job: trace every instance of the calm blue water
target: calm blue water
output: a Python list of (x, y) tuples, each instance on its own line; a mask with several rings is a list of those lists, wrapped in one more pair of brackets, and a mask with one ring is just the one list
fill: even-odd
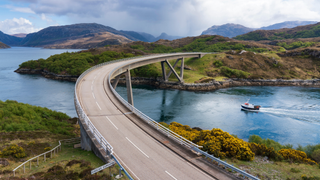
[[(283, 144), (290, 143), (295, 145), (299, 144), (303, 145), (320, 143), (320, 88), (286, 87), (238, 87), (208, 92), (195, 92), (172, 90), (163, 90), (157, 89), (147, 86), (134, 86), (133, 90), (134, 96), (134, 103), (137, 108), (155, 120), (169, 123), (174, 121), (194, 127), (198, 127), (205, 129), (220, 128), (245, 140), (252, 134), (257, 134), (264, 138), (269, 138), (278, 141)], [(71, 82), (59, 81), (47, 79), (39, 75), (22, 75), (14, 72), (22, 62), (33, 59), (46, 58), (54, 54), (58, 54), (67, 51), (79, 51), (77, 50), (57, 50), (34, 48), (14, 47), (10, 49), (0, 49), (0, 100), (4, 101), (8, 99), (39, 106), (63, 112), (72, 117), (76, 116), (73, 100), (75, 83)], [(246, 102), (249, 97), (251, 103), (262, 105), (261, 112), (257, 113), (249, 113), (240, 110), (240, 104)], [(122, 96), (126, 98), (126, 91), (125, 87), (118, 86), (117, 90)]]
[[(299, 144), (303, 145), (320, 143), (320, 88), (288, 87), (236, 87), (208, 92), (196, 92), (172, 90), (165, 90), (157, 89), (147, 86), (133, 86), (134, 106), (156, 121), (163, 121), (168, 123), (175, 121), (193, 127), (198, 127), (205, 129), (219, 128), (247, 141), (251, 134), (259, 135), (263, 138), (269, 138), (277, 141), (283, 144), (291, 143), (295, 146)], [(240, 104), (245, 103), (249, 97), (251, 103), (263, 106), (259, 113), (246, 112), (240, 110)], [(118, 86), (117, 91), (126, 99), (126, 91), (125, 87)]]
[(73, 99), (75, 83), (47, 79), (39, 75), (24, 75), (13, 72), (19, 67), (19, 64), (28, 60), (36, 60), (40, 58), (47, 58), (51, 55), (58, 54), (68, 51), (71, 52), (80, 50), (52, 49), (31, 48), (21, 47), (13, 47), (9, 49), (0, 49), (0, 100), (4, 101), (7, 100), (15, 100), (19, 102), (26, 103), (47, 108), (65, 113), (72, 117), (77, 116), (75, 111)]

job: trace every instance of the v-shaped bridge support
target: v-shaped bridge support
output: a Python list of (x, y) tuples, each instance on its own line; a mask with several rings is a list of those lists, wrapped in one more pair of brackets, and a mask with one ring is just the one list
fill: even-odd
[[(162, 72), (164, 80), (164, 81), (168, 81), (168, 79), (172, 73), (176, 76), (175, 77), (179, 80), (179, 82), (183, 83), (183, 79), (184, 65), (184, 58), (179, 58), (181, 59), (177, 59), (173, 66), (167, 61), (169, 60), (161, 61)], [(181, 60), (180, 75), (180, 77), (174, 69), (180, 60)], [(170, 69), (169, 74), (168, 72), (168, 76), (166, 73), (165, 64), (166, 63)]]

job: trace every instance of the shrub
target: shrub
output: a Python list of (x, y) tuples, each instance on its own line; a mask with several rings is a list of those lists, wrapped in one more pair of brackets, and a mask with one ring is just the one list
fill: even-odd
[(14, 144), (10, 145), (8, 148), (4, 148), (2, 154), (4, 156), (12, 156), (16, 158), (21, 158), (26, 157), (26, 154), (24, 149), (16, 144)]
[(320, 177), (314, 176), (307, 177), (306, 175), (303, 175), (301, 176), (302, 180), (320, 180)]
[(291, 168), (290, 171), (290, 172), (297, 173), (302, 172), (300, 170), (295, 168)]
[(240, 139), (234, 137), (228, 133), (223, 131), (220, 129), (205, 130), (201, 130), (193, 129), (188, 126), (181, 125), (181, 124), (176, 122), (172, 122), (169, 126), (170, 129), (178, 134), (195, 143), (201, 146), (203, 146), (203, 150), (217, 157), (222, 157), (220, 158), (229, 157), (234, 157), (240, 160), (245, 160), (250, 161), (254, 159), (254, 154), (249, 147), (248, 143)]
[(281, 149), (292, 149), (293, 145), (290, 144), (282, 145), (279, 143), (271, 139), (262, 139), (260, 136), (256, 135), (250, 135), (249, 138), (248, 142), (250, 143), (263, 144), (267, 146), (269, 148), (273, 147), (275, 151), (279, 151)]
[(223, 65), (222, 61), (218, 60), (216, 60), (213, 62), (214, 66), (219, 67), (223, 66)]
[(251, 144), (250, 142), (250, 147), (253, 153), (254, 151), (255, 155), (266, 156), (271, 159), (275, 160), (279, 161), (277, 160), (281, 160), (284, 158), (276, 151), (275, 151), (273, 147), (270, 147), (270, 148), (263, 144), (259, 144), (252, 142)]
[(320, 149), (316, 150), (311, 154), (311, 156), (317, 163), (320, 163)]
[(282, 155), (284, 159), (296, 162), (304, 162), (310, 164), (317, 164), (316, 162), (310, 159), (308, 159), (306, 153), (302, 151), (291, 149), (282, 149), (278, 152)]
[(51, 149), (51, 147), (48, 147), (44, 148), (45, 153), (46, 151), (50, 151)]
[(243, 78), (249, 78), (247, 77), (251, 74), (250, 73), (242, 71), (243, 70), (232, 69), (228, 67), (224, 66), (223, 65), (220, 69), (221, 73), (222, 74), (226, 76), (227, 77), (232, 78), (230, 77)]

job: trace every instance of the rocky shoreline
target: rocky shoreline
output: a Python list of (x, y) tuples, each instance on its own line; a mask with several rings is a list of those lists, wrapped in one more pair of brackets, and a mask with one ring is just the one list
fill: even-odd
[[(164, 82), (161, 77), (156, 78), (152, 78), (132, 77), (132, 84), (137, 85), (150, 85), (162, 89), (174, 89), (192, 91), (210, 91), (225, 88), (241, 86), (292, 86), (315, 87), (320, 87), (320, 79), (305, 80), (301, 80), (297, 79), (292, 80), (274, 79), (276, 80), (253, 79), (238, 79), (234, 78), (232, 79), (228, 79), (224, 81), (211, 81), (207, 83), (190, 83), (168, 82)], [(20, 68), (14, 71), (23, 74), (39, 74), (45, 77), (50, 79), (67, 81), (76, 82), (78, 77), (79, 76), (61, 75), (56, 74), (45, 70), (37, 70)], [(119, 84), (125, 84), (125, 79), (119, 79)]]
[[(206, 83), (187, 83), (169, 82), (165, 82), (160, 78), (142, 78), (132, 77), (132, 84), (139, 85), (149, 85), (154, 86), (161, 89), (174, 89), (192, 91), (210, 91), (225, 88), (241, 86), (292, 86), (315, 87), (320, 87), (320, 79), (304, 80), (297, 80), (299, 79), (291, 80), (276, 79), (274, 80), (268, 80), (258, 79), (260, 80), (252, 79), (228, 79), (224, 81), (213, 81)], [(119, 82), (121, 84), (125, 84), (125, 79), (120, 79)]]
[(64, 75), (60, 75), (50, 72), (46, 70), (38, 69), (32, 69), (20, 68), (14, 71), (15, 72), (22, 74), (36, 74), (44, 76), (46, 78), (56, 80), (68, 81), (75, 82), (77, 81), (78, 76)]

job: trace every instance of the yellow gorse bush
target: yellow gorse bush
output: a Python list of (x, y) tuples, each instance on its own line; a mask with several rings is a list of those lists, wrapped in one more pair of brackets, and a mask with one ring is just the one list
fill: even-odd
[(291, 160), (300, 162), (304, 162), (310, 164), (317, 164), (316, 162), (308, 158), (307, 157), (306, 153), (302, 151), (291, 149), (281, 149), (280, 151), (279, 149), (279, 153), (283, 156), (283, 158), (287, 160)]
[(14, 144), (10, 145), (8, 148), (4, 148), (3, 151), (3, 156), (9, 156), (11, 155), (16, 158), (21, 158), (26, 157), (26, 154), (24, 149), (16, 144)]
[(251, 150), (248, 143), (240, 139), (233, 137), (229, 133), (225, 132), (220, 129), (204, 130), (199, 131), (194, 129), (190, 128), (190, 126), (180, 124), (176, 122), (172, 122), (169, 126), (170, 129), (176, 133), (197, 144), (203, 146), (203, 150), (207, 151), (209, 153), (214, 155), (214, 156), (222, 158), (227, 157), (234, 157), (240, 160), (245, 160), (250, 161), (254, 159), (254, 154)]

